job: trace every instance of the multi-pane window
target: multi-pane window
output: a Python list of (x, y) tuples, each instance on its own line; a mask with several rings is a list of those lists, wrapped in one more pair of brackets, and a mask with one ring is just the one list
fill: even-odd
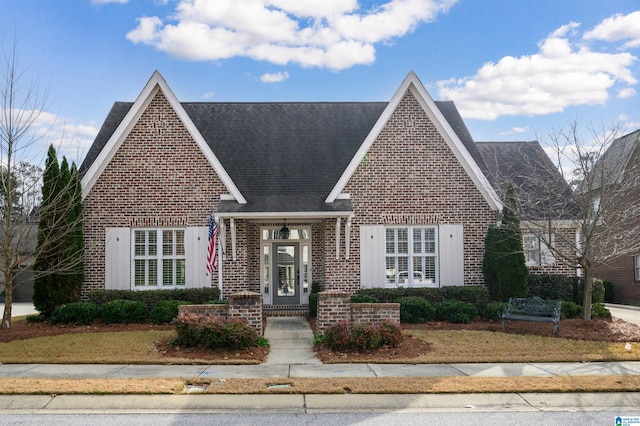
[(523, 247), (525, 258), (526, 265), (531, 266), (541, 266), (541, 259), (542, 255), (541, 250), (540, 239), (536, 235), (532, 234), (524, 234), (523, 237)]
[(134, 287), (139, 289), (146, 288), (185, 286), (185, 256), (184, 229), (145, 229), (143, 230), (134, 230), (133, 265), (133, 273)]
[(635, 257), (634, 255), (635, 265), (635, 279), (638, 281), (640, 281), (640, 255), (636, 255)]
[(435, 227), (391, 227), (386, 229), (386, 282), (391, 285), (406, 286), (435, 285), (437, 273), (436, 267), (437, 263), (437, 235)]

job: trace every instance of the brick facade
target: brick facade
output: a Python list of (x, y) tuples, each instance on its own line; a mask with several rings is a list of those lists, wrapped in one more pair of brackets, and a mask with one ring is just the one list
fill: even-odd
[[(417, 225), (462, 224), (464, 228), (464, 285), (483, 285), (482, 262), (484, 251), (484, 239), (489, 226), (496, 223), (496, 213), (490, 209), (489, 205), (411, 92), (407, 92), (366, 156), (344, 189), (350, 195), (355, 214), (352, 222), (350, 244), (350, 258), (346, 260), (344, 254), (344, 244), (341, 244), (340, 259), (335, 259), (335, 221), (326, 221), (325, 226), (325, 269), (326, 289), (343, 290), (352, 293), (360, 289), (360, 244), (359, 225), (397, 225), (400, 220), (404, 223)], [(344, 225), (340, 236), (344, 243)]]
[(84, 297), (89, 290), (105, 288), (105, 230), (110, 227), (170, 227), (207, 226), (210, 213), (216, 210), (221, 194), (227, 192), (222, 182), (213, 171), (211, 166), (164, 96), (159, 92), (151, 102), (102, 173), (84, 201), (85, 280), (82, 291)]
[(178, 314), (189, 313), (203, 316), (218, 317), (226, 319), (238, 319), (243, 320), (256, 331), (259, 336), (263, 335), (262, 308), (261, 294), (247, 291), (243, 291), (238, 293), (229, 294), (229, 304), (203, 305), (180, 305), (178, 308)]

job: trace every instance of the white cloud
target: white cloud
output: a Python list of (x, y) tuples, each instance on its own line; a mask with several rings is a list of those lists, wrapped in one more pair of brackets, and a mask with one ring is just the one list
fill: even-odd
[(173, 56), (196, 61), (209, 60), (214, 61), (239, 56), (281, 65), (292, 63), (305, 67), (318, 67), (340, 70), (356, 65), (369, 64), (375, 60), (375, 45), (407, 34), (423, 23), (433, 21), (439, 14), (447, 11), (457, 0), (391, 0), (370, 10), (362, 9), (357, 0), (215, 0), (181, 0), (176, 8), (176, 13), (164, 21), (158, 17), (140, 17), (138, 26), (127, 34), (127, 38), (134, 43), (142, 43), (150, 45)]
[(527, 132), (529, 130), (528, 128), (518, 127), (514, 127), (509, 130), (504, 132), (500, 132), (499, 134), (500, 136), (504, 136), (521, 133)]
[(285, 71), (286, 72), (272, 73), (267, 73), (263, 74), (260, 78), (260, 81), (264, 83), (276, 83), (284, 81), (288, 79), (289, 77), (289, 73)]
[(471, 77), (441, 81), (437, 83), (440, 98), (454, 100), (465, 118), (491, 120), (506, 115), (542, 115), (561, 112), (570, 105), (602, 104), (609, 99), (609, 91), (616, 85), (627, 86), (621, 89), (625, 95), (629, 95), (628, 86), (638, 83), (632, 72), (632, 65), (637, 61), (636, 57), (627, 52), (611, 53), (593, 51), (572, 41), (579, 29), (579, 23), (570, 23), (559, 28), (539, 44), (539, 50), (536, 54), (517, 57), (505, 56), (496, 63), (490, 62), (485, 64)]
[(617, 98), (623, 99), (624, 98), (629, 98), (635, 96), (637, 92), (636, 91), (635, 89), (628, 87), (620, 90), (617, 95)]
[(215, 92), (211, 91), (203, 94), (202, 97), (204, 99), (210, 99), (214, 98), (215, 94)]
[(587, 40), (602, 40), (612, 42), (622, 40), (630, 40), (624, 46), (624, 48), (636, 47), (640, 46), (640, 11), (636, 11), (627, 15), (617, 14), (610, 18), (604, 20), (592, 30), (585, 33), (584, 38)]

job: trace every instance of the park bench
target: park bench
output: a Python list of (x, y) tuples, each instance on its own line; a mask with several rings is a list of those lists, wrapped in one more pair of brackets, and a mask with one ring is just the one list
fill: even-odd
[(508, 303), (504, 306), (502, 316), (502, 330), (507, 321), (518, 320), (545, 322), (554, 323), (552, 336), (559, 330), (559, 326), (561, 306), (561, 302), (553, 300), (545, 300), (539, 297), (531, 297), (527, 298), (510, 298)]

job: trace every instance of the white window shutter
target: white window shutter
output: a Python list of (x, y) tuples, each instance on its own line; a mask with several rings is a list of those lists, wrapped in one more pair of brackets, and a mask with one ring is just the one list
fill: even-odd
[(386, 241), (385, 228), (381, 225), (369, 226), (371, 225), (361, 225), (360, 230), (360, 268), (361, 288), (385, 287), (386, 275), (385, 253)]
[(459, 224), (439, 225), (439, 272), (440, 277), (439, 286), (460, 286), (464, 285), (464, 249), (463, 226)]
[[(211, 277), (206, 275), (208, 236), (208, 227), (188, 227), (185, 231), (185, 254), (186, 260), (185, 283), (187, 288), (202, 288), (211, 286)], [(217, 276), (217, 272), (213, 273)]]
[[(555, 265), (556, 259), (549, 247), (545, 242), (541, 240), (540, 243), (540, 249), (541, 265), (550, 266)], [(555, 243), (555, 236), (551, 234), (551, 239), (550, 244), (552, 247)]]
[(105, 236), (105, 289), (110, 290), (127, 290), (131, 289), (131, 232), (130, 228), (107, 228)]

